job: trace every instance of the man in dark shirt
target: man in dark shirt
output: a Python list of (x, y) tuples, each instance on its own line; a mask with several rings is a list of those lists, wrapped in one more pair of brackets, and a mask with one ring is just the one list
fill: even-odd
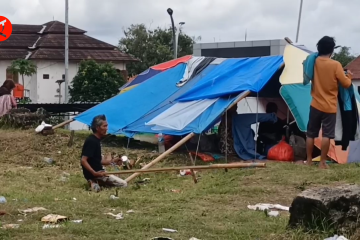
[(127, 187), (127, 182), (122, 179), (117, 177), (113, 175), (109, 175), (104, 171), (103, 165), (119, 164), (120, 159), (103, 158), (101, 151), (101, 139), (105, 137), (107, 133), (108, 125), (105, 115), (99, 115), (94, 118), (91, 124), (91, 128), (93, 132), (85, 141), (82, 149), (81, 160), (81, 164), (83, 172), (85, 179), (90, 183), (91, 189), (96, 192), (100, 191), (100, 186), (113, 187)]
[[(259, 128), (258, 133), (259, 136), (258, 140), (262, 142), (263, 146), (263, 150), (264, 154), (267, 154), (268, 150), (279, 142), (284, 134), (284, 126), (286, 125), (286, 121), (279, 118), (278, 118), (276, 123), (270, 122), (263, 122), (259, 124)], [(277, 114), (278, 110), (278, 106), (273, 102), (269, 102), (266, 106), (266, 113), (273, 113)]]

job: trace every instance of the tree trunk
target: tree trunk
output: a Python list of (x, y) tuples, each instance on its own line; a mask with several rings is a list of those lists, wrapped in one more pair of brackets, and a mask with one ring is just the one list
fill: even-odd
[(21, 77), (22, 75), (22, 79), (23, 91), (23, 98), (25, 98), (25, 87), (24, 80), (24, 76), (22, 73)]

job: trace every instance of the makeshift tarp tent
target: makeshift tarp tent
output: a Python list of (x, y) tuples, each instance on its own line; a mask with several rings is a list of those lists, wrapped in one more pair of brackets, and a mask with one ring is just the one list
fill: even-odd
[[(302, 63), (311, 52), (303, 46), (297, 46), (290, 44), (285, 47), (284, 56), (285, 67), (279, 81), (283, 85), (280, 89), (280, 93), (283, 98), (289, 107), (289, 108), (296, 120), (298, 126), (301, 131), (306, 132), (307, 124), (308, 122), (311, 99), (311, 85), (303, 86), (303, 68)], [(351, 162), (360, 162), (359, 154), (360, 150), (359, 145), (360, 141), (350, 142), (350, 145), (347, 151), (342, 151), (340, 146), (336, 146), (334, 141), (332, 139), (329, 153), (329, 157), (341, 164)], [(358, 107), (360, 110), (360, 97), (357, 89), (354, 89)], [(319, 138), (315, 139), (315, 145), (321, 150), (321, 132)]]
[(129, 82), (120, 88), (120, 93), (122, 93), (130, 90), (135, 87), (139, 84), (145, 81), (163, 71), (165, 71), (176, 66), (181, 63), (185, 63), (189, 61), (192, 57), (191, 55), (186, 55), (186, 56), (165, 62), (154, 66), (148, 69), (141, 73), (137, 76), (130, 82)]
[[(196, 57), (192, 57), (185, 63), (179, 63), (174, 67), (168, 69), (149, 78), (134, 88), (110, 99), (77, 116), (75, 120), (89, 125), (93, 117), (100, 114), (105, 114), (109, 124), (109, 134), (125, 134), (129, 136), (139, 132), (158, 133), (160, 127), (163, 134), (176, 135), (184, 135), (190, 133), (202, 133), (219, 121), (221, 116), (231, 104), (252, 92), (259, 92), (283, 64), (282, 56), (265, 57), (233, 59), (214, 59), (210, 62), (208, 58), (201, 60), (209, 62), (208, 66), (190, 77), (181, 87), (176, 85), (188, 75), (187, 69), (191, 69), (189, 62), (196, 62)], [(193, 111), (196, 104), (198, 111)], [(190, 119), (188, 112), (192, 112)]]

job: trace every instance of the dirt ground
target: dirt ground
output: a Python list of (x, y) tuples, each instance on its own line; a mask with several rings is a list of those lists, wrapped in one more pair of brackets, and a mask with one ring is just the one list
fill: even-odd
[[(249, 210), (246, 205), (260, 203), (276, 203), (289, 206), (296, 195), (306, 188), (313, 187), (335, 185), (346, 183), (360, 183), (360, 168), (356, 165), (332, 165), (329, 170), (319, 170), (318, 168), (286, 163), (268, 163), (265, 169), (238, 169), (203, 171), (198, 173), (200, 179), (197, 185), (193, 183), (191, 176), (181, 177), (176, 172), (145, 174), (139, 179), (150, 178), (149, 182), (142, 184), (131, 182), (127, 188), (118, 190), (119, 199), (110, 199), (116, 192), (112, 188), (98, 193), (90, 192), (82, 175), (79, 162), (82, 143), (87, 133), (76, 134), (73, 147), (67, 147), (70, 133), (65, 131), (57, 131), (55, 135), (43, 137), (30, 131), (22, 131), (0, 130), (0, 196), (6, 197), (7, 203), (0, 205), (0, 210), (8, 213), (0, 217), (0, 225), (19, 224), (17, 229), (0, 229), (0, 239), (50, 239), (54, 240), (77, 239), (150, 239), (160, 236), (186, 240), (195, 237), (202, 240), (213, 239), (323, 239), (332, 233), (307, 234), (301, 231), (290, 231), (286, 229), (289, 216), (288, 212), (282, 212), (279, 218), (269, 218), (264, 213)], [(157, 146), (145, 145), (131, 142), (129, 151), (125, 147), (128, 140), (110, 139), (104, 142), (103, 152), (115, 152), (146, 164), (158, 155), (152, 152)], [(44, 224), (39, 220), (49, 213), (63, 215), (73, 220), (83, 219), (82, 223), (67, 222), (57, 229), (43, 229)], [(174, 153), (155, 167), (190, 165), (190, 160), (187, 154)], [(18, 211), (34, 207), (43, 207), (48, 210), (22, 215)], [(124, 218), (119, 221), (105, 213), (122, 213)], [(52, 158), (55, 163), (49, 164), (44, 161), (44, 157)], [(176, 229), (176, 233), (163, 232), (163, 228)]]

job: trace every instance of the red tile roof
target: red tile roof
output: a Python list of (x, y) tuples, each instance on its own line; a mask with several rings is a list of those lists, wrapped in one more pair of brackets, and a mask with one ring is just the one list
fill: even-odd
[[(128, 55), (123, 53), (118, 50), (93, 50), (73, 49), (69, 49), (69, 59), (78, 61), (90, 59), (101, 61), (115, 62), (124, 61), (134, 61), (134, 59)], [(65, 49), (38, 49), (31, 55), (30, 59), (37, 60), (64, 60)]]
[[(13, 24), (13, 33), (6, 41), (0, 42), (0, 59), (14, 60), (18, 58), (25, 58), (30, 51), (31, 54), (29, 59), (55, 60), (64, 60), (65, 36), (65, 24), (58, 21), (53, 21), (40, 25), (31, 25)], [(87, 32), (69, 25), (69, 60), (74, 60), (78, 61), (86, 59), (92, 59), (100, 61), (122, 62), (139, 61), (135, 58), (118, 50), (117, 47), (86, 35), (84, 34)]]
[(346, 67), (348, 69), (353, 73), (353, 79), (356, 80), (360, 80), (360, 56), (358, 56), (358, 57), (348, 64)]

